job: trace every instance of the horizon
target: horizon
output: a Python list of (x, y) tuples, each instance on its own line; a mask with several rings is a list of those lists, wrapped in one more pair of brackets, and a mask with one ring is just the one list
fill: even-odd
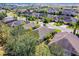
[(9, 4), (14, 5), (19, 5), (17, 4), (22, 5), (20, 4), (26, 5), (30, 5), (28, 4), (35, 5), (33, 4), (40, 5), (49, 5), (53, 6), (51, 5), (58, 6), (56, 5), (63, 6), (79, 6), (79, 3), (0, 3), (1, 4), (6, 4), (11, 5)]

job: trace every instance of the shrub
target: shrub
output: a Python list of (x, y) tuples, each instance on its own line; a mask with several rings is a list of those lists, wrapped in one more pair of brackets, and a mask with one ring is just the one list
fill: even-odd
[(45, 18), (43, 22), (44, 23), (48, 23), (52, 21), (52, 18)]
[(44, 41), (46, 41), (46, 43), (49, 43), (51, 38), (52, 38), (52, 34), (50, 33), (49, 33), (45, 36)]
[(44, 42), (36, 46), (36, 50), (35, 55), (38, 56), (50, 56), (51, 54), (48, 46), (47, 46)]
[(54, 24), (54, 25), (59, 26), (63, 25), (65, 23), (61, 22), (57, 22), (55, 23)]
[(51, 38), (52, 40), (56, 32), (50, 32), (52, 33), (48, 33), (45, 37), (44, 40), (47, 45), (51, 40)]
[(34, 29), (31, 27), (28, 29), (31, 31)]
[(54, 45), (50, 46), (50, 48), (49, 48), (51, 52), (51, 55), (56, 56), (63, 56), (64, 54), (64, 49), (58, 45), (56, 44), (52, 44)]

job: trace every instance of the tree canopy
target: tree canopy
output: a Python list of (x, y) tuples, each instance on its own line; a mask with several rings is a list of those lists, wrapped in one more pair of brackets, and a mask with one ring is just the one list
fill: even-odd
[[(14, 55), (19, 56), (17, 55), (21, 56), (23, 55), (24, 56), (31, 56), (35, 55), (35, 48), (38, 37), (38, 34), (34, 32), (30, 31), (26, 31), (21, 27), (17, 28), (16, 28), (11, 32), (13, 32), (11, 36), (10, 35), (10, 39), (7, 40), (6, 47), (6, 54), (9, 55)], [(18, 30), (15, 30), (16, 29)]]
[(5, 14), (7, 13), (2, 12), (0, 14), (0, 20), (1, 20), (8, 15)]

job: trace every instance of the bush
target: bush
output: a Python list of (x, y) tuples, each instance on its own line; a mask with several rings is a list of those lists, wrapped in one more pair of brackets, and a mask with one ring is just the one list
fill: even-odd
[(52, 38), (52, 34), (50, 33), (49, 33), (45, 36), (44, 41), (48, 44), (49, 43), (51, 38)]
[(28, 29), (31, 31), (34, 29), (31, 27)]
[(44, 23), (48, 23), (52, 21), (52, 18), (45, 18), (43, 22)]
[(51, 52), (51, 55), (54, 56), (63, 56), (64, 54), (64, 49), (58, 45), (56, 44), (52, 44), (54, 45), (50, 46), (50, 48), (49, 48)]
[(40, 27), (41, 26), (37, 24), (34, 28), (33, 26), (33, 29), (36, 29)]
[(63, 25), (65, 23), (61, 22), (57, 22), (55, 23), (54, 24), (54, 25), (59, 26)]
[(52, 33), (48, 33), (45, 37), (44, 40), (47, 45), (51, 40), (51, 38), (52, 40), (56, 32), (50, 32)]
[(43, 42), (44, 43), (42, 43), (37, 46), (36, 45), (36, 50), (35, 55), (38, 56), (50, 56), (51, 54), (48, 46)]

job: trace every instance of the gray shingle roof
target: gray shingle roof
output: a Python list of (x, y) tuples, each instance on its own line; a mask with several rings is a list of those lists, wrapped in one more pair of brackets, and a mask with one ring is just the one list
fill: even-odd
[(73, 53), (79, 53), (79, 38), (75, 35), (71, 33), (63, 32), (59, 33), (58, 33), (54, 36), (53, 40), (47, 45), (51, 46), (51, 44), (55, 43), (59, 45), (65, 49), (66, 49), (72, 52)]
[(54, 31), (52, 30), (54, 29), (51, 29), (47, 27), (43, 26), (44, 27), (41, 27), (35, 30), (39, 33), (39, 35), (40, 39), (44, 39), (46, 36), (48, 34)]
[(15, 21), (7, 23), (8, 25), (13, 27), (14, 26), (18, 26), (22, 24), (23, 24), (24, 21), (22, 20), (17, 20), (19, 21)]
[(27, 30), (33, 27), (35, 27), (35, 26), (34, 22), (30, 22), (32, 23), (25, 24), (23, 27)]
[(6, 22), (4, 23), (9, 22), (15, 20), (14, 17), (8, 16), (10, 17), (5, 17), (3, 20), (3, 22)]

